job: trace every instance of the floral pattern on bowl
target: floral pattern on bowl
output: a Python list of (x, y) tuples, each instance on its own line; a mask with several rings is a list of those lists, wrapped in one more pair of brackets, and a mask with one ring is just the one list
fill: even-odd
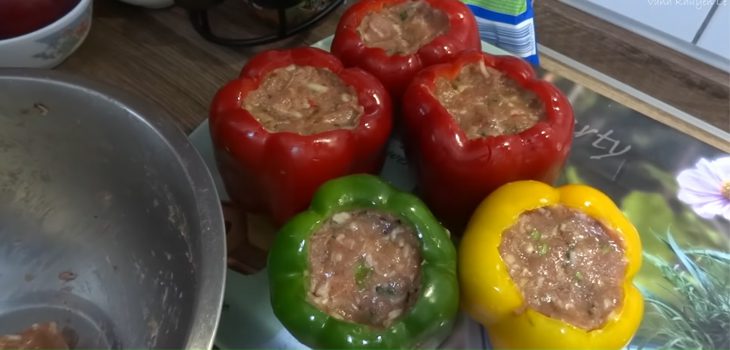
[(80, 46), (91, 29), (93, 0), (79, 0), (78, 4), (68, 13), (56, 21), (36, 31), (20, 36), (0, 41), (0, 68), (54, 68), (60, 64)]
[(46, 37), (35, 41), (46, 45), (45, 49), (41, 52), (35, 54), (31, 57), (47, 60), (56, 59), (60, 57), (67, 56), (77, 48), (83, 41), (90, 30), (91, 22), (91, 18), (90, 13), (92, 8), (88, 7), (81, 16), (76, 19), (69, 27)]

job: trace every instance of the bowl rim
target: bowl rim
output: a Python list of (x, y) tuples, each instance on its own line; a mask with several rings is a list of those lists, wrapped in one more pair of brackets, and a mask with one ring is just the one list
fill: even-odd
[(191, 188), (200, 220), (200, 264), (195, 267), (200, 273), (195, 283), (198, 296), (192, 309), (193, 316), (187, 337), (183, 339), (182, 348), (189, 349), (212, 349), (220, 320), (225, 291), (227, 264), (225, 226), (221, 202), (211, 173), (200, 154), (180, 128), (171, 122), (171, 115), (145, 98), (109, 84), (81, 77), (70, 73), (54, 70), (27, 68), (0, 68), (0, 80), (34, 81), (59, 85), (104, 99), (124, 109), (135, 118), (152, 129), (169, 148), (182, 168)]
[(0, 39), (0, 45), (5, 44), (10, 44), (21, 41), (24, 41), (45, 32), (53, 32), (63, 27), (70, 21), (80, 16), (91, 4), (93, 0), (79, 0), (77, 4), (72, 9), (62, 16), (45, 26), (19, 36), (4, 39)]

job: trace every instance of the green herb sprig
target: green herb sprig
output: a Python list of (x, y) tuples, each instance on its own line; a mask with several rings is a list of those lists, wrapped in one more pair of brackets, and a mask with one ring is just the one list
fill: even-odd
[(730, 288), (730, 254), (710, 249), (698, 249), (684, 250), (679, 246), (669, 232), (666, 238), (660, 238), (676, 256), (679, 263), (674, 265), (657, 256), (645, 253), (646, 260), (660, 269), (664, 278), (671, 286), (670, 292), (677, 296), (681, 302), (673, 303), (658, 299), (645, 291), (647, 304), (647, 316), (658, 320), (662, 323), (646, 322), (641, 326), (647, 328), (643, 333), (640, 329), (640, 335), (647, 334), (638, 345), (637, 349), (730, 349)]

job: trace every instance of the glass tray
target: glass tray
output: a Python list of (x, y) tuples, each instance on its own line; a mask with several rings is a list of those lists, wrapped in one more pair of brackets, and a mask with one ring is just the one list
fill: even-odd
[[(677, 199), (677, 192), (681, 185), (675, 179), (680, 171), (694, 167), (700, 159), (715, 160), (730, 155), (574, 83), (549, 72), (539, 71), (543, 78), (554, 83), (570, 98), (575, 111), (576, 123), (572, 151), (559, 183), (585, 183), (598, 188), (610, 196), (622, 209), (640, 231), (645, 255), (643, 267), (635, 280), (647, 300), (643, 324), (628, 348), (661, 348), (670, 341), (684, 341), (673, 345), (680, 348), (717, 348), (719, 344), (727, 344), (727, 328), (730, 324), (706, 322), (708, 310), (726, 308), (730, 305), (705, 305), (709, 303), (730, 299), (730, 280), (727, 275), (730, 265), (730, 222), (718, 216), (711, 219), (702, 218), (690, 207)], [(258, 348), (263, 349), (307, 348), (291, 336), (275, 318), (271, 309), (265, 270), (246, 275), (228, 269), (224, 306), (215, 345), (222, 349)], [(415, 186), (414, 175), (404, 154), (400, 140), (392, 138), (389, 145), (388, 157), (380, 175), (400, 189), (410, 191)], [(453, 333), (440, 347), (454, 349), (489, 349), (488, 339), (483, 328), (461, 313)], [(226, 201), (227, 197), (215, 165), (206, 120), (189, 137), (206, 161), (214, 177), (222, 200)], [(703, 275), (726, 279), (722, 282), (691, 275), (685, 265), (696, 264)], [(726, 298), (709, 298), (695, 295), (698, 284), (704, 281), (707, 295), (715, 294)], [(484, 51), (494, 54), (507, 53), (485, 43)], [(328, 50), (331, 38), (327, 38), (314, 46)], [(271, 235), (271, 232), (248, 232), (249, 235)], [(726, 175), (725, 180), (730, 180), (730, 165)], [(693, 293), (687, 286), (696, 286)]]

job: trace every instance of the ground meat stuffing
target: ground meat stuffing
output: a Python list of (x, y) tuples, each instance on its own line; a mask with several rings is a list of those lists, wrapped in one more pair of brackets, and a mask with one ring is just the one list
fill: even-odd
[(247, 95), (243, 102), (243, 107), (248, 111), (270, 132), (293, 132), (306, 135), (337, 129), (351, 129), (356, 127), (363, 112), (363, 107), (359, 104), (356, 92), (352, 87), (347, 85), (335, 74), (328, 69), (303, 66), (290, 65), (286, 67), (273, 70), (264, 78), (259, 87)]
[(454, 79), (438, 78), (435, 83), (435, 96), (458, 123), (469, 139), (490, 136), (516, 134), (528, 129), (544, 118), (545, 110), (542, 103), (535, 94), (521, 87), (518, 83), (501, 72), (489, 67), (481, 62), (465, 65)]
[(310, 302), (323, 311), (337, 318), (360, 324), (365, 324), (377, 327), (387, 327), (408, 311), (417, 299), (420, 281), (420, 267), (422, 260), (420, 254), (420, 246), (414, 229), (395, 216), (373, 210), (360, 210), (338, 213), (329, 218), (313, 235), (309, 244), (309, 259), (311, 276), (309, 295)]
[(15, 350), (24, 349), (67, 349), (69, 348), (60, 330), (55, 322), (49, 322), (51, 323), (34, 324), (29, 328), (17, 334), (0, 336), (0, 349), (11, 349)]
[(596, 220), (577, 210), (558, 205), (536, 209), (522, 214), (515, 225), (505, 231), (499, 248), (501, 256), (508, 267), (510, 275), (520, 289), (528, 307), (551, 317), (557, 318), (586, 330), (600, 329), (614, 309), (620, 305), (623, 297), (622, 282), (626, 267), (623, 249), (614, 238), (615, 234)]
[(449, 28), (449, 21), (447, 16), (441, 11), (430, 6), (427, 2), (420, 0), (408, 0), (399, 4), (383, 8), (381, 11), (370, 13), (364, 17), (358, 29), (360, 35), (365, 46), (384, 49), (388, 55), (401, 54), (412, 54), (441, 34), (446, 33)]

